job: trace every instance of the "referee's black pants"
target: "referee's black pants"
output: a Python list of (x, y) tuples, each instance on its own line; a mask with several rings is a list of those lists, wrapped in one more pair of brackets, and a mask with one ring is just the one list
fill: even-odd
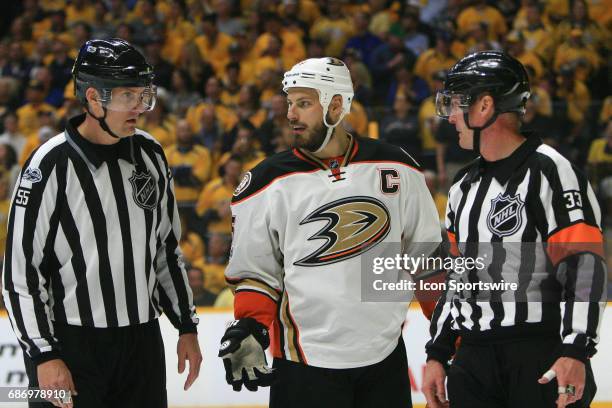
[[(92, 328), (54, 324), (55, 334), (61, 345), (62, 359), (70, 370), (78, 395), (73, 397), (74, 408), (167, 408), (166, 378), (164, 348), (158, 321), (156, 320), (147, 323), (119, 328)], [(25, 362), (30, 387), (38, 387), (36, 368), (30, 359), (26, 357)], [(30, 402), (28, 408), (52, 408), (53, 404), (45, 402), (40, 403)]]
[[(538, 380), (554, 363), (558, 357), (560, 342), (558, 337), (540, 338), (493, 344), (476, 344), (462, 341), (448, 372), (447, 385), (450, 408), (556, 408), (556, 401), (558, 397), (558, 385), (556, 379), (544, 385), (539, 384)], [(596, 387), (590, 362), (586, 366), (585, 387), (583, 397), (580, 401), (568, 406), (574, 408), (588, 408), (596, 392)]]
[(275, 380), (270, 389), (270, 408), (412, 408), (411, 395), (406, 353), (403, 340), (400, 336), (398, 345), (392, 353), (382, 361), (369, 366), (345, 369), (331, 369), (310, 366), (281, 359), (274, 359), (273, 366), (275, 370)]

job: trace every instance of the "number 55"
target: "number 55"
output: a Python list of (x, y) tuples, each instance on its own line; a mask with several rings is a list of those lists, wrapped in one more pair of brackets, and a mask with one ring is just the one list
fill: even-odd
[(26, 206), (29, 200), (29, 197), (31, 190), (20, 188), (17, 191), (15, 199), (15, 204), (22, 206)]

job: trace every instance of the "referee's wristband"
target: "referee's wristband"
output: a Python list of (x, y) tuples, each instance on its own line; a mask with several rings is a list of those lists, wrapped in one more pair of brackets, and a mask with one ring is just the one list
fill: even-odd
[(61, 353), (57, 350), (53, 350), (41, 353), (34, 357), (30, 357), (33, 363), (37, 366), (45, 362), (56, 359), (62, 359), (62, 357)]

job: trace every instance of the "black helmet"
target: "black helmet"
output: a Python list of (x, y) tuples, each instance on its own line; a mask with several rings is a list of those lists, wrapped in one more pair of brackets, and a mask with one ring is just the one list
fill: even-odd
[(148, 87), (152, 85), (154, 75), (152, 66), (147, 63), (143, 55), (130, 44), (124, 40), (115, 38), (106, 40), (98, 39), (89, 40), (82, 46), (72, 69), (72, 74), (75, 81), (75, 94), (81, 103), (86, 103), (85, 92), (90, 86), (100, 90), (108, 90), (118, 87)]
[(483, 92), (489, 92), (494, 99), (496, 113), (513, 112), (524, 113), (526, 102), (530, 95), (530, 88), (527, 73), (521, 62), (504, 52), (500, 51), (483, 51), (474, 53), (464, 57), (453, 66), (448, 73), (445, 83), (445, 91), (455, 94), (462, 94), (468, 96), (468, 102), (474, 102), (476, 97)]

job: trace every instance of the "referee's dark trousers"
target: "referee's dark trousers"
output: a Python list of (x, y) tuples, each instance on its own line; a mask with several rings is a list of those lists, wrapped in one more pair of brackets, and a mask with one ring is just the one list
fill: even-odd
[[(78, 395), (73, 397), (74, 408), (167, 408), (166, 378), (164, 348), (158, 321), (156, 319), (147, 323), (116, 328), (93, 328), (54, 324), (55, 334), (61, 345), (62, 358), (70, 371)], [(30, 387), (38, 387), (37, 368), (26, 355), (25, 362)], [(30, 402), (28, 408), (52, 408), (53, 404), (44, 402), (40, 403)]]
[[(539, 384), (538, 380), (554, 363), (559, 356), (554, 351), (559, 349), (560, 341), (558, 337), (536, 338), (489, 344), (462, 342), (448, 372), (447, 388), (450, 408), (557, 408), (558, 386), (556, 379), (544, 385)], [(583, 397), (580, 401), (568, 406), (572, 408), (588, 408), (596, 392), (596, 387), (590, 363), (587, 361), (585, 387)]]

